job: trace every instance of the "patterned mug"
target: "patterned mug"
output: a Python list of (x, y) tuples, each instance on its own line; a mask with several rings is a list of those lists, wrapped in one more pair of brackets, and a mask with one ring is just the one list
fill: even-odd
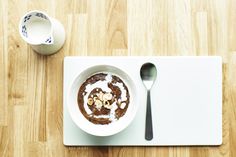
[(49, 55), (55, 53), (60, 49), (61, 49), (65, 41), (65, 31), (63, 25), (57, 20), (48, 16), (47, 14), (41, 11), (36, 10), (26, 13), (21, 19), (19, 25), (19, 32), (21, 36), (27, 43), (31, 45), (32, 49), (36, 51), (37, 53), (45, 55)]

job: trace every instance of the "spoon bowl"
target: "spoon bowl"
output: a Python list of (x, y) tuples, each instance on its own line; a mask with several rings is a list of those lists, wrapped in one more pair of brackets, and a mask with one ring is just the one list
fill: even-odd
[(154, 64), (150, 63), (146, 63), (144, 64), (143, 64), (140, 71), (140, 75), (143, 82), (147, 90), (150, 90), (152, 86), (155, 81), (157, 74), (156, 66)]

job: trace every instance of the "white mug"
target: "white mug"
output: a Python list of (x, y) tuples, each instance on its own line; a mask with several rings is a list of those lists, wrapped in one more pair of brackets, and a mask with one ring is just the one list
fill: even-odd
[(48, 16), (47, 14), (41, 11), (36, 10), (26, 13), (21, 19), (19, 25), (19, 32), (21, 36), (27, 43), (31, 45), (32, 49), (36, 51), (38, 53), (45, 55), (49, 55), (55, 53), (60, 49), (61, 49), (65, 41), (65, 31), (63, 25), (57, 20)]

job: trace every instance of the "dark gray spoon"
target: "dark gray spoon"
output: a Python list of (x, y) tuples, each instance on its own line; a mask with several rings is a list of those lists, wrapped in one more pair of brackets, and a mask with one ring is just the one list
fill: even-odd
[(143, 64), (140, 71), (140, 75), (144, 85), (146, 87), (147, 91), (147, 98), (146, 115), (145, 133), (145, 139), (148, 140), (152, 140), (153, 138), (153, 130), (152, 121), (151, 104), (151, 100), (150, 91), (156, 79), (157, 73), (157, 71), (155, 65), (151, 63), (147, 63)]

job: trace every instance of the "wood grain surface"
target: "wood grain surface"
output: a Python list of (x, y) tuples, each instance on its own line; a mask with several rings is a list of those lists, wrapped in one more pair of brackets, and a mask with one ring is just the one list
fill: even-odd
[[(236, 0), (39, 0), (0, 0), (0, 157), (32, 157), (69, 157), (74, 156), (93, 157), (123, 157), (127, 156), (138, 157), (144, 156), (149, 157), (236, 157), (236, 151)], [(220, 147), (64, 147), (62, 141), (63, 134), (62, 115), (62, 100), (63, 60), (64, 56), (78, 56), (108, 55), (175, 55), (179, 56), (186, 55), (219, 55), (223, 57), (223, 143)], [(34, 52), (20, 37), (18, 31), (18, 24), (20, 17), (28, 11), (35, 9), (46, 11), (49, 15), (56, 18), (62, 22), (65, 28), (67, 37), (65, 45), (57, 54), (49, 56), (41, 56)]]

